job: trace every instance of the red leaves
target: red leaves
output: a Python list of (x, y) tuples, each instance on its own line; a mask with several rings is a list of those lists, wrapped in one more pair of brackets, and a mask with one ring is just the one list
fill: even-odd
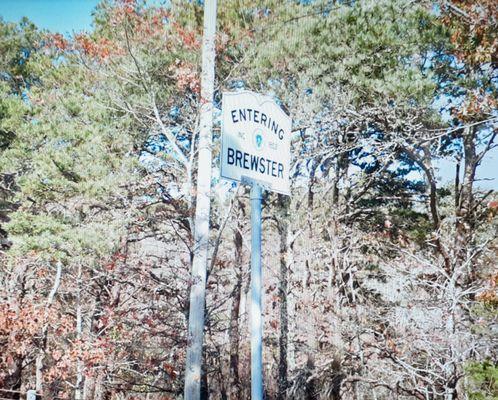
[(487, 205), (490, 210), (498, 210), (498, 201), (492, 201), (488, 202), (488, 205)]
[(126, 255), (118, 251), (113, 254), (108, 262), (104, 264), (104, 269), (108, 271), (112, 271), (116, 268), (117, 264), (126, 260)]
[(131, 15), (136, 13), (136, 11), (137, 5), (136, 0), (119, 0), (118, 3), (120, 8), (127, 14)]
[(63, 35), (59, 33), (54, 33), (56, 34), (49, 34), (47, 37), (48, 45), (53, 47), (59, 51), (66, 51), (69, 47), (69, 42), (65, 39)]
[(190, 29), (181, 27), (178, 23), (172, 22), (171, 24), (179, 35), (180, 39), (182, 43), (187, 49), (192, 50), (199, 50), (201, 46), (200, 36), (198, 32)]
[(75, 35), (73, 42), (68, 40), (61, 33), (58, 33), (47, 35), (47, 47), (52, 48), (59, 52), (79, 52), (94, 59), (99, 62), (103, 62), (112, 56), (122, 54), (123, 52), (119, 50), (117, 45), (108, 38), (102, 38), (96, 39), (92, 38), (88, 35), (83, 33)]
[(178, 371), (176, 371), (173, 365), (167, 363), (163, 363), (163, 368), (166, 373), (170, 378), (174, 379), (179, 375)]
[(84, 34), (79, 34), (75, 36), (75, 48), (81, 51), (86, 55), (94, 58), (99, 61), (104, 61), (112, 55), (117, 54), (116, 47), (113, 42), (106, 38), (99, 38), (97, 41)]
[(161, 8), (156, 11), (155, 15), (152, 16), (151, 22), (151, 26), (157, 29), (159, 29), (163, 27), (165, 23), (165, 19), (166, 20), (170, 18), (170, 13), (166, 10)]
[(21, 305), (7, 304), (0, 304), (0, 338), (5, 341), (19, 344), (15, 348), (15, 352), (19, 355), (23, 355), (27, 349), (27, 347), (36, 334), (40, 333), (42, 322), (42, 318), (40, 318), (40, 308), (35, 304), (28, 301)]
[(135, 0), (120, 0), (110, 12), (109, 24), (121, 30), (125, 27), (128, 31), (129, 37), (133, 37), (133, 40), (137, 40), (142, 43), (150, 42), (153, 38), (161, 40), (164, 40), (166, 35), (166, 21), (170, 16), (169, 11), (161, 7), (150, 9), (146, 9), (140, 8)]
[(194, 64), (189, 63), (185, 61), (181, 61), (177, 60), (176, 64), (170, 68), (170, 72), (172, 72), (177, 80), (176, 85), (179, 90), (183, 92), (189, 90), (196, 94), (200, 93), (200, 78), (198, 73), (197, 68)]

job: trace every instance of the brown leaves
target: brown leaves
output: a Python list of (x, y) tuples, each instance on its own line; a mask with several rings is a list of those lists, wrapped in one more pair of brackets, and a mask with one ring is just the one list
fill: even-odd
[[(61, 314), (57, 307), (53, 307), (47, 310), (47, 318), (45, 321), (44, 316), (43, 302), (33, 299), (27, 300), (0, 304), (0, 382), (10, 374), (17, 359), (22, 359), (33, 356), (37, 348), (41, 345), (40, 340), (42, 329), (46, 322), (57, 337), (64, 337), (73, 330), (73, 321), (69, 319), (66, 315)], [(56, 352), (55, 357), (59, 362), (63, 362), (63, 354), (60, 352)]]
[(498, 210), (498, 201), (490, 201), (487, 206), (491, 210)]
[(179, 373), (180, 372), (176, 371), (174, 366), (168, 363), (164, 363), (163, 366), (163, 368), (167, 374), (170, 378), (174, 379), (178, 377)]
[(498, 39), (497, 35), (498, 21), (498, 3), (493, 0), (483, 0), (478, 2), (471, 0), (454, 0), (447, 3), (443, 9), (446, 13), (442, 19), (445, 24), (453, 27), (453, 32), (450, 39), (455, 47), (457, 57), (462, 60), (471, 65), (477, 65), (496, 61), (498, 50)]
[(477, 300), (489, 305), (496, 306), (494, 307), (498, 306), (498, 295), (495, 290), (491, 289), (489, 289), (484, 291), (477, 296)]
[(490, 278), (488, 287), (476, 296), (477, 300), (490, 306), (498, 307), (498, 273), (494, 273)]
[(476, 89), (476, 90), (468, 92), (466, 99), (460, 107), (452, 110), (453, 116), (464, 122), (472, 122), (480, 118), (484, 118), (498, 106), (497, 100), (487, 93), (482, 89)]

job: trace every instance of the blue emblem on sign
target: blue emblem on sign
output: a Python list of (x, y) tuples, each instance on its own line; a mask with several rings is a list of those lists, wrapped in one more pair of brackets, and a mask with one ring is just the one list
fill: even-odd
[(263, 135), (261, 130), (258, 130), (254, 132), (253, 137), (253, 143), (256, 149), (257, 150), (261, 150), (263, 147)]

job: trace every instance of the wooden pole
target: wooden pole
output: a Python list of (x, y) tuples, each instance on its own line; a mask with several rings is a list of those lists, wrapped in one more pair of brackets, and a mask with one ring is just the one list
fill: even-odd
[(199, 137), (196, 210), (194, 224), (194, 253), (192, 267), (189, 315), (188, 343), (185, 375), (184, 400), (200, 400), (202, 354), (206, 285), (209, 230), (211, 184), (213, 105), (214, 83), (216, 12), (216, 0), (205, 0), (204, 7), (204, 24), (202, 52), (201, 99), (201, 108)]

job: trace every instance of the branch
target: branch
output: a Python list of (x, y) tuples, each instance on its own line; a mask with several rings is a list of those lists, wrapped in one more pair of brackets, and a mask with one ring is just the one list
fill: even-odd
[(221, 242), (221, 238), (222, 234), (231, 215), (235, 201), (236, 197), (238, 196), (239, 188), (238, 188), (236, 194), (235, 192), (235, 196), (231, 199), (229, 208), (224, 219), (222, 224), (219, 230), (218, 235), (215, 242), (214, 249), (212, 254), (211, 261), (206, 280), (206, 282), (209, 278), (209, 276), (213, 269), (216, 261), (219, 248)]
[(45, 308), (45, 312), (47, 315), (49, 309), (52, 304), (54, 300), (55, 295), (60, 285), (62, 269), (62, 264), (59, 260), (56, 264), (56, 268), (57, 268), (53, 286), (49, 294)]
[(156, 121), (161, 129), (162, 132), (166, 137), (172, 146), (174, 151), (179, 158), (179, 160), (186, 169), (189, 165), (189, 161), (181, 149), (178, 145), (174, 136), (170, 130), (165, 126), (161, 119), (157, 106), (154, 95), (152, 95), (152, 104), (155, 117)]

